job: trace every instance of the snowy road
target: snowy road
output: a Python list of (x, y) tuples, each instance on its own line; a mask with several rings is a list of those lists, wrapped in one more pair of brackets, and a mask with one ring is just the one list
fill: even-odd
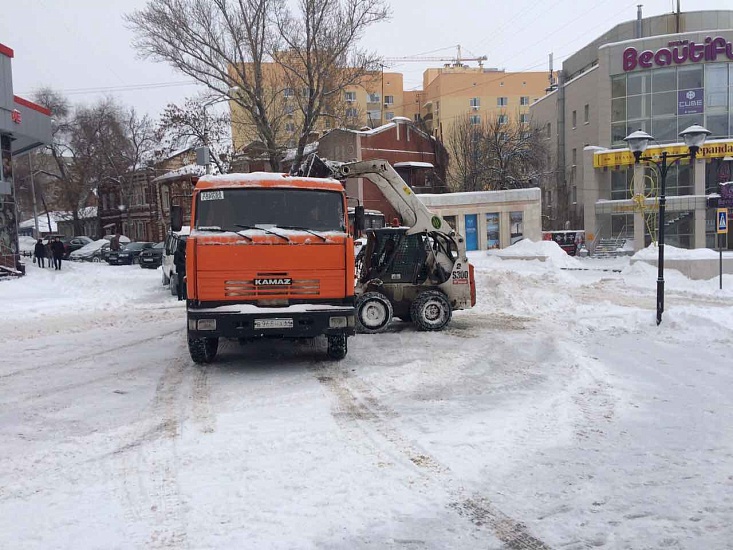
[[(619, 272), (563, 271), (551, 263), (502, 261), (478, 256), (479, 308), (456, 314), (450, 329), (440, 334), (419, 333), (399, 322), (387, 334), (354, 337), (347, 358), (339, 363), (325, 360), (325, 344), (224, 344), (219, 361), (203, 369), (192, 364), (186, 351), (183, 307), (160, 286), (159, 272), (127, 267), (67, 264), (60, 274), (30, 266), (26, 279), (0, 283), (0, 300), (10, 316), (0, 321), (0, 436), (0, 548), (492, 548), (729, 548), (733, 539), (733, 360), (733, 290), (717, 292), (717, 281), (692, 282), (670, 271), (664, 324), (654, 326), (654, 268), (637, 265)], [(609, 267), (589, 260), (584, 267)]]

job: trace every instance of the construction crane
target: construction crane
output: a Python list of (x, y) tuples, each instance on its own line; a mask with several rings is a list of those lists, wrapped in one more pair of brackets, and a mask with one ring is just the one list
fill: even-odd
[(412, 62), (449, 62), (454, 67), (458, 67), (462, 66), (464, 61), (474, 61), (478, 62), (479, 67), (483, 67), (483, 62), (487, 60), (487, 56), (483, 56), (467, 58), (463, 57), (461, 53), (461, 45), (456, 45), (457, 51), (456, 56), (452, 58), (434, 57), (419, 57), (415, 56), (401, 57), (392, 57), (384, 58), (384, 61), (389, 63)]

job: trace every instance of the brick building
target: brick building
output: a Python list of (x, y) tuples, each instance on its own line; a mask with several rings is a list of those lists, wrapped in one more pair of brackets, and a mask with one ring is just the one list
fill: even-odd
[[(318, 145), (318, 155), (329, 160), (344, 161), (380, 159), (387, 160), (416, 193), (442, 193), (447, 190), (445, 182), (448, 156), (440, 142), (418, 128), (410, 119), (403, 117), (395, 117), (390, 122), (375, 129), (357, 131), (338, 129), (332, 130), (320, 139)], [(354, 178), (346, 181), (347, 194), (368, 209), (381, 211), (388, 221), (399, 216), (375, 185), (365, 178)]]

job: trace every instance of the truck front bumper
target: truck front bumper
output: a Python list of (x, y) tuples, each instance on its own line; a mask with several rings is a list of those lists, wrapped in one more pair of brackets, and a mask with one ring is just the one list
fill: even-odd
[(276, 337), (283, 338), (304, 338), (322, 335), (355, 335), (355, 310), (352, 306), (299, 305), (277, 308), (259, 307), (252, 305), (241, 304), (207, 308), (191, 308), (187, 310), (188, 332), (189, 338), (213, 337), (236, 338)]

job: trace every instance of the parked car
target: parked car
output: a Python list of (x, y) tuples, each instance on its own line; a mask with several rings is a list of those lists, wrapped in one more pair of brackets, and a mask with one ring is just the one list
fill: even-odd
[(143, 250), (154, 247), (154, 243), (150, 242), (134, 242), (126, 244), (120, 251), (111, 251), (108, 256), (107, 262), (111, 265), (120, 265), (125, 264), (130, 265), (139, 262), (139, 257)]
[(165, 242), (159, 242), (151, 248), (148, 248), (142, 251), (140, 255), (140, 259), (139, 263), (141, 268), (149, 268), (156, 269), (161, 266), (163, 254), (165, 250)]
[(169, 232), (165, 242), (165, 249), (162, 260), (162, 285), (170, 285), (170, 291), (172, 295), (177, 295), (177, 277), (176, 268), (173, 260), (175, 252), (181, 241), (185, 242), (190, 231), (190, 227), (185, 227), (179, 232)]
[(77, 250), (72, 251), (69, 255), (69, 259), (73, 261), (89, 261), (97, 263), (103, 261), (105, 251), (108, 251), (110, 242), (105, 239), (99, 239), (88, 244)]
[(71, 252), (79, 249), (94, 241), (90, 237), (84, 236), (68, 236), (60, 234), (52, 234), (44, 237), (43, 240), (44, 245), (46, 245), (57, 237), (60, 239), (64, 246), (64, 259), (68, 259)]

